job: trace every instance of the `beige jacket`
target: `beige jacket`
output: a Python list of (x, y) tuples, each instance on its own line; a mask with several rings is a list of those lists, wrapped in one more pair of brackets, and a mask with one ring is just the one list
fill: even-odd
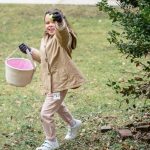
[(71, 48), (72, 38), (66, 25), (64, 21), (61, 25), (56, 24), (56, 34), (50, 38), (47, 34), (41, 41), (40, 51), (36, 50), (37, 49), (32, 48), (32, 55), (33, 59), (41, 63), (41, 76), (44, 92), (45, 93), (62, 91), (67, 89), (76, 88), (82, 85), (85, 81), (84, 77), (82, 75), (73, 62), (71, 58), (71, 53), (72, 49)]

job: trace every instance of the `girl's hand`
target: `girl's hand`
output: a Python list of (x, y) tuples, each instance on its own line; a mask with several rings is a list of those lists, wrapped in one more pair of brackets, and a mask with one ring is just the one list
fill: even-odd
[(19, 46), (20, 51), (26, 54), (27, 54), (26, 50), (28, 49), (30, 53), (31, 52), (31, 48), (26, 45), (26, 44), (23, 43), (20, 45)]
[(53, 20), (53, 21), (57, 21), (59, 23), (63, 22), (62, 21), (62, 15), (58, 12), (54, 12), (52, 16)]

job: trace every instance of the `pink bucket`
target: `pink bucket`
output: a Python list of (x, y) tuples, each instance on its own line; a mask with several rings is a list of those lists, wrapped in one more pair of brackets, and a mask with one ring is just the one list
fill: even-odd
[(19, 87), (23, 87), (30, 83), (32, 79), (35, 69), (31, 61), (27, 59), (21, 58), (8, 58), (7, 60), (6, 58), (5, 65), (5, 70), (6, 80), (9, 84)]
[(10, 58), (10, 56), (17, 50), (13, 51), (5, 61), (5, 72), (6, 80), (9, 84), (19, 87), (23, 87), (30, 83), (32, 80), (33, 75), (35, 71), (36, 65), (33, 60), (31, 55), (29, 51), (27, 49), (27, 55), (29, 58), (30, 59), (20, 58)]

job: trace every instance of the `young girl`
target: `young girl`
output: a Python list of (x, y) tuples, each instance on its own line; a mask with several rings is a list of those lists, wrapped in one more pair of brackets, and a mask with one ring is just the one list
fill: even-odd
[(74, 89), (79, 87), (86, 81), (80, 72), (76, 67), (71, 58), (72, 49), (76, 49), (76, 36), (73, 31), (70, 27), (65, 17), (61, 11), (57, 9), (46, 11), (44, 18), (45, 27), (45, 31), (44, 36), (41, 41), (40, 51), (33, 48), (31, 48), (24, 44), (21, 44), (19, 47), (22, 52), (26, 53), (27, 48), (32, 55), (33, 59), (41, 63), (41, 75), (43, 87), (46, 95), (45, 101), (43, 104), (41, 111), (41, 120), (44, 131), (46, 138), (43, 144), (35, 150), (53, 150), (59, 147), (58, 141), (57, 141), (55, 128), (54, 117), (53, 119), (55, 113), (58, 113), (63, 120), (68, 124), (68, 131), (65, 137), (66, 140), (70, 140), (75, 138), (81, 125), (81, 121), (74, 118), (71, 114), (66, 107), (64, 103), (64, 99), (67, 93), (68, 89)]

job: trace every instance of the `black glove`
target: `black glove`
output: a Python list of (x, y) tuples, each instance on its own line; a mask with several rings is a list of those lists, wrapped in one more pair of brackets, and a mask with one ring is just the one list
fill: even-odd
[(20, 45), (19, 46), (20, 51), (26, 54), (27, 54), (26, 50), (28, 49), (30, 53), (31, 52), (31, 48), (26, 45), (26, 44), (23, 43)]
[(62, 21), (62, 15), (58, 12), (54, 12), (52, 15), (53, 21), (57, 21), (59, 23), (63, 22)]

